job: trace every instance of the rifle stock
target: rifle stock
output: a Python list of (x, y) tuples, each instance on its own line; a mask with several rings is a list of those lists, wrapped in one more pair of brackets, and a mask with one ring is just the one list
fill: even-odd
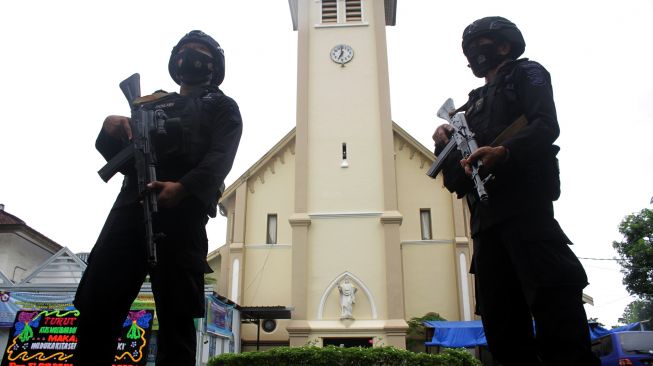
[(445, 147), (436, 158), (436, 159), (429, 169), (426, 174), (431, 178), (435, 179), (442, 169), (446, 158), (452, 150), (453, 150), (457, 147), (454, 139), (450, 139)]

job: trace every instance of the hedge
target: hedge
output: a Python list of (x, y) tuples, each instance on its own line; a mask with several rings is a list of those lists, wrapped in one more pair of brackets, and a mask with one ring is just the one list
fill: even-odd
[(481, 366), (480, 362), (463, 349), (446, 349), (440, 354), (415, 353), (390, 347), (366, 348), (343, 348), (332, 346), (322, 347), (306, 346), (304, 347), (280, 347), (260, 352), (249, 352), (237, 354), (229, 353), (223, 354), (213, 358), (209, 361), (207, 366)]

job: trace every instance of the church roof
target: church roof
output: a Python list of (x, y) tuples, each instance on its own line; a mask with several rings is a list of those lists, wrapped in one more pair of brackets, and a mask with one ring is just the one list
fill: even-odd
[[(274, 159), (277, 155), (284, 152), (287, 148), (294, 149), (294, 145), (296, 129), (294, 128), (289, 132), (265, 154), (229, 186), (225, 190), (221, 198), (221, 202), (232, 196), (240, 185), (246, 182), (249, 178), (257, 175), (261, 169), (265, 167), (267, 163)], [(414, 138), (406, 131), (393, 121), (393, 129), (394, 135), (401, 139), (404, 145), (409, 145), (415, 152), (419, 152), (424, 162), (428, 162), (429, 164), (435, 160), (434, 154), (427, 148)]]
[(234, 194), (237, 187), (244, 183), (250, 177), (254, 175), (272, 159), (282, 152), (294, 142), (296, 129), (294, 128), (289, 132), (276, 144), (233, 183), (224, 190), (221, 200), (224, 200)]

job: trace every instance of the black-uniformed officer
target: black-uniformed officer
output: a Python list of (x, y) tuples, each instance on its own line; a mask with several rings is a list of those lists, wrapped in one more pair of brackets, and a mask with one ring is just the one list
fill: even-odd
[[(475, 76), (485, 78), (485, 85), (472, 91), (462, 109), (480, 147), (465, 161), (458, 152), (448, 155), (444, 172), (444, 183), (449, 190), (467, 198), (471, 214), (471, 228), (474, 245), (472, 271), (475, 275), (478, 311), (481, 315), (489, 347), (494, 357), (504, 366), (520, 365), (577, 366), (600, 364), (591, 353), (588, 326), (582, 300), (582, 290), (587, 284), (587, 278), (581, 264), (569, 247), (570, 241), (554, 218), (553, 202), (560, 194), (559, 173), (556, 156), (559, 148), (552, 144), (560, 134), (549, 73), (539, 63), (526, 59), (516, 59), (525, 51), (525, 41), (516, 25), (502, 17), (486, 17), (473, 22), (463, 32), (462, 49)], [(487, 203), (478, 201), (471, 179), (471, 163), (482, 161), (481, 175), (492, 173), (494, 178), (486, 184), (489, 197)], [(527, 124), (499, 145), (493, 144), (494, 139), (521, 115), (526, 115)], [(433, 134), (437, 154), (444, 148), (452, 132), (450, 125), (441, 125)]]
[[(224, 52), (215, 40), (201, 31), (192, 31), (184, 36), (173, 49), (169, 63), (169, 72), (174, 81), (180, 85), (180, 93), (161, 93), (146, 103), (148, 108), (163, 109), (169, 118), (179, 117), (182, 122), (155, 140), (158, 161), (156, 182), (151, 183), (150, 188), (158, 191), (159, 212), (154, 216), (154, 231), (166, 235), (157, 241), (158, 265), (148, 269), (144, 236), (143, 213), (137, 188), (134, 169), (126, 169), (123, 186), (89, 257), (88, 265), (78, 289), (74, 303), (81, 313), (77, 332), (79, 340), (75, 357), (75, 366), (103, 366), (112, 364), (116, 350), (116, 341), (131, 305), (138, 294), (146, 275), (150, 274), (159, 325), (157, 366), (195, 366), (196, 338), (194, 319), (204, 315), (204, 274), (211, 271), (206, 261), (208, 243), (205, 228), (209, 216), (215, 217), (220, 188), (233, 163), (242, 132), (241, 116), (236, 102), (227, 96), (218, 88), (224, 77)], [(96, 141), (96, 148), (108, 160), (124, 148), (131, 137), (128, 117), (108, 116)]]

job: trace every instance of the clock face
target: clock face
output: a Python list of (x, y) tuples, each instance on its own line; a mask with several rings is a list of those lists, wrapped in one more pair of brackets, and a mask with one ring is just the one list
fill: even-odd
[(340, 64), (344, 66), (344, 64), (350, 61), (353, 57), (354, 52), (351, 46), (344, 44), (340, 44), (333, 47), (330, 53), (330, 56), (333, 61)]

